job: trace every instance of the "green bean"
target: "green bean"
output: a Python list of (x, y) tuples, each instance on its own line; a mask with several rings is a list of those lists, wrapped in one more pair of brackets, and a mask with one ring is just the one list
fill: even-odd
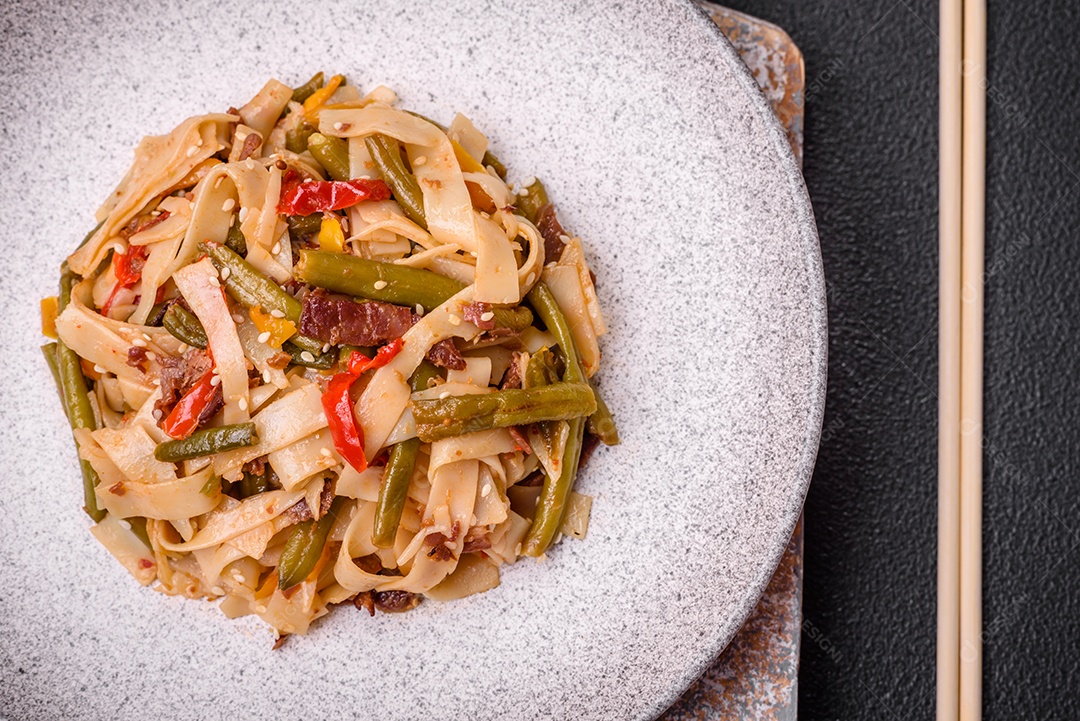
[(531, 388), (549, 385), (558, 381), (558, 375), (555, 368), (554, 355), (549, 349), (543, 348), (531, 356), (525, 370), (523, 388)]
[(415, 222), (426, 229), (427, 225), (422, 192), (416, 179), (405, 167), (401, 157), (397, 140), (380, 134), (365, 137), (365, 144), (382, 179), (390, 186), (394, 197), (407, 215)]
[(239, 255), (243, 256), (247, 254), (247, 250), (246, 239), (241, 230), (238, 216), (234, 220), (228, 231), (225, 244), (228, 248)]
[(303, 249), (293, 270), (297, 280), (337, 292), (368, 299), (408, 306), (422, 305), (426, 311), (431, 311), (461, 290), (465, 286), (454, 280), (426, 270), (365, 259), (341, 253)]
[(302, 153), (308, 149), (308, 144), (310, 136), (316, 132), (316, 128), (305, 120), (300, 120), (294, 127), (286, 131), (286, 139), (285, 146), (288, 151), (298, 154)]
[[(372, 541), (375, 546), (381, 548), (389, 548), (393, 547), (401, 517), (407, 498), (409, 485), (412, 475), (420, 443), (419, 438), (413, 438), (394, 445), (382, 476), (372, 535)], [(412, 375), (410, 385), (413, 392), (427, 389), (431, 379), (439, 375), (439, 369), (425, 359)]]
[(443, 399), (419, 400), (412, 402), (413, 415), (416, 420), (418, 436), (427, 442), (487, 429), (522, 425), (551, 420), (566, 420), (590, 415), (597, 409), (593, 393), (587, 383), (567, 383), (563, 382), (531, 389), (509, 389), (489, 393), (454, 396)]
[(207, 347), (208, 341), (205, 331), (200, 321), (195, 315), (178, 304), (173, 303), (166, 311), (162, 319), (162, 325), (171, 335), (190, 346), (202, 349)]
[(419, 438), (413, 438), (397, 443), (392, 449), (382, 477), (372, 534), (372, 543), (379, 548), (393, 548), (408, 493), (409, 484), (412, 476), (420, 443)]
[[(73, 429), (86, 428), (92, 430), (96, 430), (96, 421), (89, 397), (85, 378), (82, 372), (79, 356), (62, 341), (58, 341), (56, 348), (56, 359), (63, 397), (63, 405), (70, 424)], [(84, 511), (96, 522), (100, 522), (104, 517), (106, 512), (99, 508), (95, 488), (99, 481), (98, 475), (88, 461), (80, 458), (84, 490)], [(61, 312), (69, 304), (72, 289), (75, 283), (75, 275), (67, 268), (66, 263), (62, 267), (59, 300), (59, 308)]]
[[(338, 363), (339, 353), (337, 349), (332, 346), (326, 353), (306, 351), (302, 349), (290, 342), (285, 342), (281, 349), (292, 357), (292, 363), (306, 367), (321, 370), (328, 370), (334, 367)], [(310, 359), (304, 357), (307, 353)]]
[[(429, 312), (466, 287), (457, 281), (427, 270), (371, 260), (336, 252), (302, 249), (293, 271), (298, 280), (339, 293), (411, 307), (419, 305)], [(496, 325), (520, 331), (532, 324), (532, 313), (527, 308), (520, 306), (513, 308), (493, 307)]]
[(326, 170), (328, 175), (334, 180), (343, 181), (350, 179), (350, 166), (348, 146), (347, 142), (340, 138), (314, 133), (308, 139), (308, 149), (317, 162)]
[(292, 102), (303, 103), (317, 90), (324, 86), (324, 73), (320, 70), (304, 84), (294, 89), (292, 97)]
[(147, 518), (134, 516), (126, 519), (130, 524), (132, 532), (142, 541), (147, 548), (152, 548), (147, 531)]
[[(537, 505), (532, 524), (523, 545), (523, 554), (534, 557), (542, 555), (551, 544), (562, 521), (569, 495), (573, 487), (580, 458), (585, 422), (583, 418), (574, 418), (570, 423), (569, 433), (559, 478), (546, 477)], [(579, 359), (568, 323), (557, 302), (545, 284), (539, 282), (528, 294), (529, 301), (556, 340), (565, 365), (564, 382), (587, 383), (587, 379)], [(594, 393), (594, 405), (588, 415), (595, 414), (598, 404)]]
[(288, 227), (291, 239), (297, 241), (301, 241), (308, 237), (318, 234), (321, 228), (321, 223), (324, 216), (320, 213), (315, 213), (307, 216), (287, 216), (286, 220)]
[(432, 379), (439, 377), (445, 377), (444, 371), (441, 370), (429, 361), (424, 359), (410, 378), (410, 385), (413, 392), (425, 390), (430, 387)]
[(264, 472), (260, 474), (254, 474), (248, 471), (244, 471), (242, 478), (239, 484), (240, 496), (241, 499), (249, 497), (269, 490), (270, 484), (268, 474), (264, 468)]
[(211, 498), (219, 494), (222, 489), (222, 479), (214, 473), (212, 471), (200, 491), (200, 493)]
[(586, 375), (580, 362), (568, 323), (553, 295), (543, 282), (536, 284), (526, 297), (538, 315), (555, 338), (565, 365), (564, 380), (573, 383), (581, 383), (586, 382)]
[[(63, 405), (64, 400), (63, 389), (57, 357), (57, 342), (51, 342), (41, 346), (40, 348), (52, 375), (57, 388), (59, 399)], [(66, 407), (63, 411), (67, 414)]]
[(343, 497), (336, 497), (327, 513), (320, 520), (309, 519), (298, 524), (291, 533), (281, 554), (278, 566), (278, 585), (280, 589), (286, 590), (304, 581), (314, 569), (323, 551), (327, 538), (343, 502)]
[(518, 213), (523, 216), (531, 222), (535, 223), (540, 209), (549, 202), (545, 187), (539, 180), (535, 180), (532, 184), (526, 188), (527, 195), (523, 196), (517, 196), (513, 201)]
[(146, 325), (156, 327), (160, 327), (165, 313), (171, 305), (173, 305), (172, 301), (167, 300), (153, 306), (147, 318)]
[(570, 427), (560, 475), (557, 479), (546, 478), (538, 500), (532, 524), (522, 546), (522, 555), (537, 557), (543, 554), (553, 541), (564, 516), (568, 497), (573, 487), (577, 473), (581, 450), (585, 422), (585, 418), (575, 418), (569, 421)]
[(256, 445), (259, 441), (254, 422), (239, 423), (196, 431), (186, 438), (163, 442), (156, 447), (154, 454), (157, 460), (165, 462), (177, 462), (210, 455), (239, 448)]
[(589, 416), (587, 423), (587, 431), (599, 438), (601, 442), (608, 446), (618, 445), (620, 441), (618, 431), (613, 416), (594, 385), (590, 381), (596, 398), (597, 408), (596, 412)]
[[(290, 321), (298, 326), (302, 307), (301, 303), (272, 280), (263, 275), (244, 259), (223, 245), (207, 241), (203, 246), (217, 269), (230, 268), (228, 278), (222, 281), (229, 294), (246, 308), (259, 307), (265, 312), (279, 311)], [(321, 352), (322, 343), (298, 334), (291, 337), (291, 341), (302, 349), (314, 353)]]
[(500, 161), (496, 156), (489, 151), (486, 151), (481, 163), (485, 166), (491, 166), (496, 172), (499, 177), (505, 180), (507, 173), (506, 167)]

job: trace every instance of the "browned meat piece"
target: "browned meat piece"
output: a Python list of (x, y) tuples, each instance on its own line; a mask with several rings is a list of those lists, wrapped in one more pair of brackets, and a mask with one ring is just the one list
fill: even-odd
[[(162, 417), (166, 416), (185, 393), (193, 387), (213, 366), (213, 362), (205, 351), (198, 349), (190, 349), (182, 357), (162, 356), (159, 360), (161, 366), (160, 381), (161, 397), (155, 404), (155, 409), (160, 410)], [(220, 396), (220, 385), (216, 395)]]
[(545, 241), (545, 263), (559, 260), (565, 246), (559, 237), (567, 234), (560, 224), (557, 218), (554, 207), (550, 202), (538, 211), (536, 225)]
[(428, 352), (427, 359), (435, 365), (439, 367), (447, 368), (453, 370), (463, 370), (467, 367), (464, 359), (451, 338), (447, 338), (433, 345)]
[(138, 369), (143, 372), (146, 372), (148, 363), (147, 352), (144, 347), (137, 346), (133, 346), (128, 349), (127, 365), (131, 366)]
[(375, 301), (358, 302), (347, 297), (315, 291), (306, 295), (303, 300), (299, 329), (302, 334), (334, 345), (343, 344), (362, 346), (376, 346), (401, 337), (412, 325), (412, 309)]
[(397, 590), (389, 591), (373, 591), (372, 594), (375, 606), (381, 611), (388, 613), (398, 613), (407, 611), (416, 607), (420, 601), (419, 595), (410, 592)]
[(494, 316), (491, 312), (491, 304), (484, 302), (471, 302), (463, 304), (462, 308), (464, 320), (473, 324), (483, 330), (491, 330), (495, 328), (495, 323)]
[(522, 388), (523, 372), (523, 354), (516, 351), (513, 353), (511, 362), (505, 374), (500, 386), (501, 390)]

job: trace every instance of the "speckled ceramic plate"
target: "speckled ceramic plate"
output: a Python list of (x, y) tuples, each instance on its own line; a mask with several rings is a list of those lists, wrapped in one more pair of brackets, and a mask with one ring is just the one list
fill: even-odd
[[(662, 711), (728, 642), (765, 586), (798, 517), (814, 461), (825, 391), (826, 321), (821, 263), (810, 204), (786, 140), (753, 81), (711, 21), (688, 3), (637, 11), (633, 4), (504, 2), (319, 4), (210, 2), (45, 4), (28, 2), (4, 8), (0, 116), (8, 169), (0, 175), (3, 335), (10, 371), (0, 390), (4, 477), (0, 512), (0, 714), (12, 719), (270, 719), (314, 718), (447, 719), (647, 719)], [(363, 87), (392, 83), (407, 107), (444, 120), (460, 109), (487, 133), (514, 177), (542, 176), (567, 226), (585, 238), (611, 329), (603, 342), (602, 389), (621, 426), (623, 445), (595, 453), (579, 484), (596, 497), (588, 539), (564, 541), (544, 563), (522, 562), (504, 571), (502, 586), (481, 596), (377, 618), (342, 608), (278, 651), (271, 651), (271, 633), (252, 620), (228, 621), (209, 604), (170, 598), (139, 587), (86, 531), (74, 451), (38, 348), (37, 299), (53, 293), (57, 266), (83, 235), (95, 206), (120, 178), (141, 135), (166, 131), (185, 116), (244, 102), (271, 75), (296, 83), (318, 69), (341, 70)]]

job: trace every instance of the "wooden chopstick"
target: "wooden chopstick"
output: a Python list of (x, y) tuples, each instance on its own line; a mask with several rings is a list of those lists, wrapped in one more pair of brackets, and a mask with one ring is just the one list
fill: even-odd
[(960, 403), (961, 301), (962, 128), (963, 88), (961, 65), (963, 58), (963, 0), (940, 0), (939, 117), (939, 385), (938, 472), (937, 667), (936, 721), (957, 721), (959, 708), (960, 528)]
[(959, 721), (978, 721), (981, 717), (982, 673), (982, 546), (981, 539), (982, 513), (983, 311), (983, 289), (985, 225), (986, 0), (964, 0), (964, 23), (963, 141), (961, 249), (962, 281), (961, 309), (960, 470), (960, 624)]

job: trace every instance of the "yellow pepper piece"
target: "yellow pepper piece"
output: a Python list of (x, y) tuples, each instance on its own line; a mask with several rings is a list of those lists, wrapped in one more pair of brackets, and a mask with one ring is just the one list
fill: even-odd
[(53, 339), (58, 339), (55, 322), (58, 314), (58, 296), (50, 296), (42, 299), (40, 303), (42, 333), (47, 337)]
[(340, 75), (334, 75), (324, 87), (317, 90), (303, 103), (303, 109), (305, 117), (312, 125), (317, 125), (318, 115), (321, 108), (341, 84), (344, 80), (344, 76)]
[(483, 165), (470, 155), (458, 141), (451, 138), (451, 143), (456, 157), (463, 172), (474, 172), (485, 173), (487, 172)]
[[(253, 306), (249, 311), (249, 316), (256, 327), (260, 332), (260, 340), (275, 348), (280, 348), (283, 343), (296, 333), (297, 329), (294, 323), (284, 318), (278, 318), (272, 315), (264, 313), (258, 306)], [(269, 334), (264, 340), (262, 337)]]
[(321, 250), (335, 252), (339, 253), (344, 251), (345, 239), (341, 225), (337, 218), (327, 215), (322, 219), (318, 236), (318, 242)]

